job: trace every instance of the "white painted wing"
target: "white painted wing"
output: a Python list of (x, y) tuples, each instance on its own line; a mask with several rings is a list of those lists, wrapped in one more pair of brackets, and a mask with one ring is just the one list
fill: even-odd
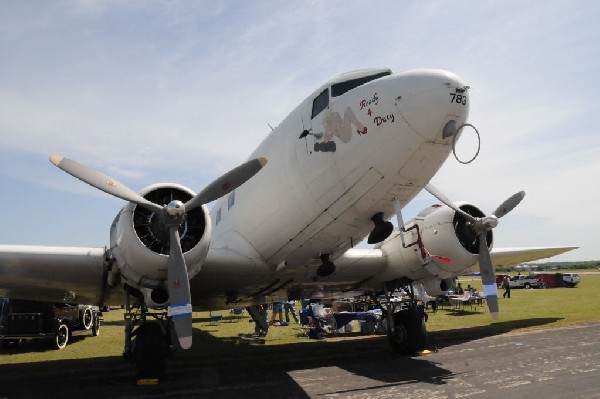
[(103, 282), (107, 279), (104, 275), (104, 262), (105, 248), (65, 247), (54, 247), (11, 245), (0, 245), (0, 297), (56, 302), (75, 303), (96, 305), (100, 303), (103, 290)]
[(514, 265), (525, 262), (548, 258), (572, 250), (579, 248), (575, 246), (571, 246), (569, 247), (529, 247), (493, 248), (491, 255), (495, 267)]

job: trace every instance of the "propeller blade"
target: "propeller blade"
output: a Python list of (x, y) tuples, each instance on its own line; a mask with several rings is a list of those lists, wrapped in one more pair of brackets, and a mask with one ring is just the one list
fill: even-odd
[(476, 218), (467, 213), (462, 210), (447, 197), (439, 190), (435, 187), (429, 183), (424, 188), (431, 194), (443, 203), (455, 211), (463, 216), (472, 223), (476, 223)]
[(181, 247), (178, 226), (171, 226), (169, 231), (170, 239), (170, 252), (167, 266), (168, 268), (168, 290), (170, 302), (168, 309), (168, 315), (172, 317), (176, 334), (179, 342), (182, 349), (189, 349), (192, 344), (192, 310), (189, 280), (185, 261)]
[(491, 315), (494, 320), (498, 320), (499, 311), (499, 307), (496, 282), (495, 281), (495, 274), (486, 240), (486, 232), (483, 232), (478, 235), (479, 241), (479, 264), (484, 293), (489, 310)]
[(208, 203), (221, 197), (236, 189), (256, 174), (262, 167), (266, 165), (267, 161), (267, 157), (260, 157), (250, 160), (226, 173), (212, 182), (199, 193), (191, 199), (185, 204), (186, 212), (204, 204)]
[(501, 204), (493, 213), (497, 218), (501, 218), (511, 211), (521, 202), (525, 195), (525, 191), (520, 191), (510, 197)]
[(127, 201), (134, 203), (154, 212), (162, 212), (162, 207), (147, 200), (126, 186), (114, 179), (76, 161), (56, 155), (52, 155), (49, 159), (51, 163), (73, 176), (94, 187), (109, 194)]

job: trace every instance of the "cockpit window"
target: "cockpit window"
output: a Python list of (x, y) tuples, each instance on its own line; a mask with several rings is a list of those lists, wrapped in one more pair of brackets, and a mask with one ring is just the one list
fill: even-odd
[(332, 97), (340, 96), (351, 90), (364, 84), (370, 81), (375, 80), (384, 76), (390, 75), (391, 73), (389, 70), (384, 72), (378, 73), (373, 75), (359, 78), (343, 82), (337, 83), (332, 85)]
[(323, 110), (328, 107), (329, 103), (329, 90), (325, 89), (322, 93), (317, 96), (313, 102), (312, 114), (311, 119), (316, 117)]

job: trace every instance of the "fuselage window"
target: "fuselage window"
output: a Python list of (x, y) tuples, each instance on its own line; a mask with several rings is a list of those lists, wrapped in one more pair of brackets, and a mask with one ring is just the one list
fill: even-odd
[(217, 213), (216, 215), (216, 219), (215, 224), (218, 225), (221, 220), (222, 212), (221, 213), (221, 208), (220, 208)]
[(329, 90), (325, 89), (322, 93), (317, 96), (313, 102), (312, 114), (311, 119), (316, 117), (323, 110), (328, 107), (329, 103)]
[(332, 93), (332, 97), (340, 96), (353, 89), (373, 80), (375, 80), (384, 76), (387, 76), (391, 74), (391, 72), (387, 71), (373, 75), (351, 80), (335, 84), (331, 86)]
[(228, 200), (228, 209), (230, 209), (234, 206), (235, 202), (235, 191), (234, 191), (229, 195)]

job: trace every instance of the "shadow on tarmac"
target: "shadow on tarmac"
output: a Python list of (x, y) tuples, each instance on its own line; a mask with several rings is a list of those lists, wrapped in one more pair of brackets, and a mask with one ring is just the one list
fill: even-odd
[[(240, 345), (238, 338), (216, 338), (205, 332), (195, 329), (194, 334), (194, 346), (190, 351), (174, 350), (174, 355), (167, 360), (167, 376), (157, 384), (137, 386), (134, 366), (119, 356), (10, 365), (0, 365), (0, 398), (67, 397), (74, 395), (87, 398), (110, 397), (146, 398), (151, 397), (248, 397), (252, 399), (266, 397), (307, 398), (310, 384), (327, 384), (327, 382), (303, 381), (302, 374), (318, 368), (320, 373), (330, 373), (335, 377), (326, 379), (331, 386), (319, 386), (319, 390), (328, 394), (351, 394), (355, 390), (366, 392), (371, 389), (422, 382), (438, 385), (446, 384), (454, 375), (440, 365), (430, 361), (425, 357), (409, 357), (397, 355), (390, 350), (386, 336), (377, 336), (359, 339), (330, 342), (323, 341), (271, 346)], [(540, 318), (496, 323), (485, 326), (433, 332), (429, 334), (430, 349), (444, 348), (475, 340), (506, 333), (519, 328), (551, 324), (561, 319), (555, 318)], [(363, 381), (361, 386), (353, 386), (353, 381)]]

